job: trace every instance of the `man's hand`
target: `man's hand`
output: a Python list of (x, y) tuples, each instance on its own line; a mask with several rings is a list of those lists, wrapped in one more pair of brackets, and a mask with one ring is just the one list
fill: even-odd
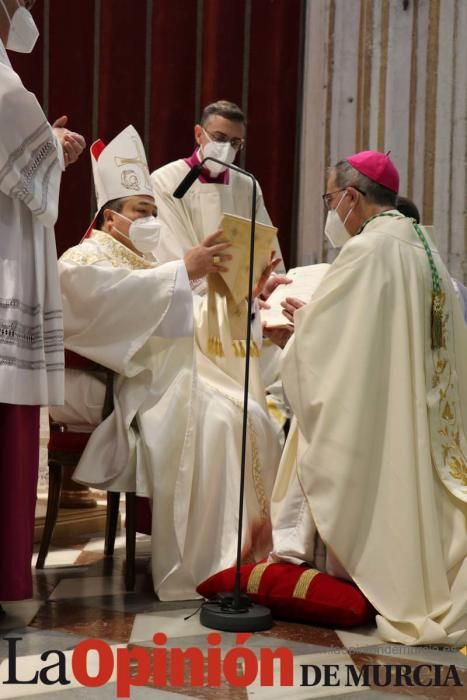
[(275, 257), (275, 253), (274, 250), (271, 254), (271, 258), (270, 262), (263, 271), (258, 281), (254, 287), (253, 292), (253, 297), (255, 298), (261, 294), (265, 297), (266, 299), (277, 285), (272, 286), (273, 281), (275, 277), (271, 278), (271, 284), (272, 288), (266, 296), (264, 292), (266, 286), (270, 280), (271, 275), (274, 270), (280, 263), (282, 259)]
[(84, 138), (80, 134), (71, 131), (65, 128), (68, 121), (68, 117), (64, 115), (55, 121), (52, 127), (54, 132), (62, 146), (64, 155), (65, 167), (77, 161), (84, 149), (86, 145)]
[(283, 314), (291, 324), (294, 324), (294, 315), (297, 310), (303, 307), (306, 303), (296, 298), (288, 297), (280, 304), (283, 308)]
[(189, 250), (184, 257), (184, 261), (189, 279), (192, 280), (199, 279), (210, 273), (226, 272), (229, 269), (221, 264), (231, 259), (232, 256), (224, 252), (232, 245), (228, 242), (220, 243), (216, 242), (223, 232), (221, 228), (220, 229), (205, 238), (200, 245)]
[(294, 325), (289, 325), (284, 327), (269, 327), (263, 326), (263, 336), (268, 338), (275, 344), (282, 348), (284, 347), (290, 338), (294, 331)]
[(267, 300), (272, 293), (276, 288), (278, 286), (282, 284), (291, 284), (292, 280), (285, 275), (275, 274), (271, 274), (268, 279), (267, 279), (262, 291), (261, 296), (263, 300)]

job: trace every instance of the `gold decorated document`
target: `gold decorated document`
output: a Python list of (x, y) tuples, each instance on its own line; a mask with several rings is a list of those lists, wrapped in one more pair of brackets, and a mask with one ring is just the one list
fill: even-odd
[[(224, 231), (218, 242), (227, 241), (233, 245), (225, 252), (232, 256), (232, 260), (228, 262), (228, 271), (220, 273), (230, 291), (235, 302), (239, 304), (248, 294), (250, 242), (251, 220), (240, 216), (229, 214), (224, 214), (219, 226)], [(262, 273), (269, 263), (277, 234), (277, 228), (261, 223), (255, 222), (254, 285), (258, 281)]]
[(314, 293), (330, 266), (327, 262), (313, 265), (295, 268), (288, 271), (287, 276), (293, 282), (289, 284), (279, 284), (266, 301), (270, 308), (261, 310), (261, 317), (262, 323), (268, 327), (283, 327), (289, 325), (289, 320), (282, 314), (283, 309), (280, 303), (288, 297), (294, 297), (306, 303), (310, 301)]

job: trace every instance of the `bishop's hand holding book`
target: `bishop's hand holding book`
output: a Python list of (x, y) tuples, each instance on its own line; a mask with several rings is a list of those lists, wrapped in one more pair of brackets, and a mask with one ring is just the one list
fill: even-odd
[(267, 300), (266, 306), (261, 312), (261, 316), (263, 328), (263, 334), (279, 346), (283, 347), (294, 331), (294, 315), (297, 310), (310, 301), (330, 266), (328, 263), (323, 263), (291, 269), (287, 274), (290, 283), (278, 285)]

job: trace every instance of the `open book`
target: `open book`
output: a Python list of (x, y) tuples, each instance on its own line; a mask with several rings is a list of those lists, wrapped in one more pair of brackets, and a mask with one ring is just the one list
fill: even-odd
[(328, 263), (324, 263), (296, 268), (289, 270), (287, 277), (292, 280), (291, 284), (279, 284), (267, 300), (270, 309), (265, 309), (261, 311), (261, 317), (262, 323), (269, 327), (284, 327), (290, 323), (282, 313), (283, 309), (280, 303), (288, 297), (294, 297), (306, 303), (310, 301), (314, 293), (330, 266)]
[[(233, 257), (227, 264), (229, 271), (220, 273), (237, 304), (247, 297), (248, 293), (250, 242), (250, 231), (251, 223), (250, 219), (230, 214), (224, 214), (218, 228), (223, 228), (223, 234), (219, 237), (218, 242), (227, 241), (233, 245), (226, 252)], [(270, 262), (271, 253), (274, 247), (274, 242), (277, 235), (277, 228), (261, 223), (256, 222), (255, 227), (254, 283), (258, 281), (263, 271)]]

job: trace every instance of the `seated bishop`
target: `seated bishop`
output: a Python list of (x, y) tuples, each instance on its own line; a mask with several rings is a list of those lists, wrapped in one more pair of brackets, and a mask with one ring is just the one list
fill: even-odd
[[(64, 309), (65, 348), (114, 371), (114, 411), (101, 423), (104, 387), (98, 379), (77, 370), (66, 370), (65, 406), (52, 408), (52, 417), (72, 429), (93, 431), (73, 478), (91, 486), (114, 491), (133, 491), (150, 499), (152, 506), (152, 570), (154, 587), (161, 600), (196, 598), (195, 585), (211, 574), (234, 563), (236, 557), (242, 432), (242, 391), (238, 377), (203, 356), (207, 311), (194, 309), (190, 281), (226, 268), (229, 256), (226, 243), (218, 243), (216, 233), (187, 251), (183, 259), (159, 264), (151, 252), (157, 248), (159, 224), (142, 141), (131, 125), (106, 146), (99, 140), (91, 146), (91, 157), (99, 211), (81, 243), (67, 251), (58, 262)], [(270, 546), (269, 502), (280, 450), (263, 403), (255, 399), (253, 375), (248, 421), (243, 552), (256, 559), (263, 557)]]

